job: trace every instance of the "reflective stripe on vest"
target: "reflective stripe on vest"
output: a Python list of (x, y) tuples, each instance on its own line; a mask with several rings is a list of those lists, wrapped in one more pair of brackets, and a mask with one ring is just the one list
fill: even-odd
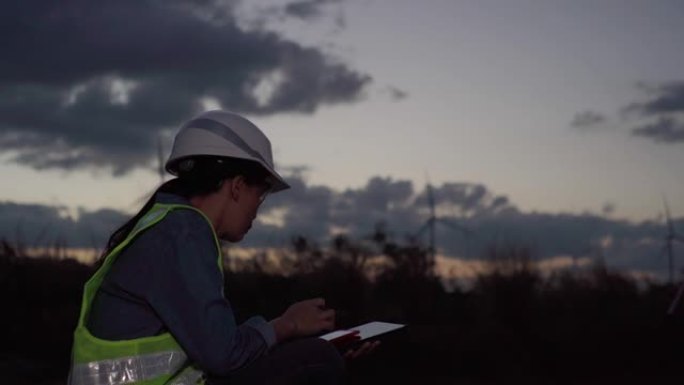
[(74, 365), (71, 375), (71, 384), (78, 385), (121, 385), (150, 380), (166, 374), (172, 374), (177, 372), (183, 367), (187, 360), (187, 356), (181, 351), (170, 351), (150, 354), (98, 361)]
[(202, 372), (191, 367), (188, 367), (179, 375), (171, 381), (168, 385), (192, 385), (197, 384), (204, 383), (203, 378), (203, 374)]
[(167, 333), (161, 335), (121, 341), (112, 341), (100, 339), (92, 335), (85, 326), (87, 317), (96, 293), (116, 258), (139, 234), (158, 223), (173, 209), (191, 209), (202, 215), (207, 221), (212, 231), (217, 249), (219, 270), (223, 273), (220, 246), (212, 225), (208, 218), (200, 211), (191, 206), (174, 204), (155, 204), (136, 224), (128, 236), (107, 255), (102, 265), (88, 281), (84, 288), (81, 313), (74, 335), (74, 343), (72, 351), (72, 363), (68, 383), (72, 385), (122, 385), (126, 384), (157, 385), (195, 385), (203, 382), (203, 373), (195, 368), (171, 334)]

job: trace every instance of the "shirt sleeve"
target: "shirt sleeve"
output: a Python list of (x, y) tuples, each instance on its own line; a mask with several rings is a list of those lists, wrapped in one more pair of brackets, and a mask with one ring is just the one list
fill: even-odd
[(253, 317), (241, 325), (237, 325), (230, 303), (224, 297), (223, 277), (217, 262), (218, 257), (211, 227), (199, 214), (189, 210), (174, 210), (159, 224), (160, 240), (155, 265), (150, 277), (151, 283), (147, 300), (192, 361), (207, 372), (216, 375), (225, 375), (264, 354), (276, 342), (275, 333), (271, 324), (261, 317)]

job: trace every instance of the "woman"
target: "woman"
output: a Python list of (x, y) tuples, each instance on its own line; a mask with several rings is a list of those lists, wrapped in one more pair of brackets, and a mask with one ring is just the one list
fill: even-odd
[[(224, 297), (221, 255), (218, 238), (238, 243), (249, 230), (266, 195), (290, 188), (274, 169), (270, 141), (256, 126), (241, 116), (223, 111), (208, 111), (187, 122), (177, 134), (166, 169), (178, 177), (163, 184), (139, 212), (110, 237), (101, 267), (85, 285), (80, 317), (75, 335), (69, 384), (193, 384), (202, 382), (239, 384), (248, 383), (340, 383), (344, 376), (344, 363), (336, 349), (326, 342), (316, 338), (305, 338), (334, 328), (335, 312), (320, 298), (294, 303), (281, 316), (269, 321), (256, 316), (237, 326), (230, 304)], [(354, 357), (365, 353), (375, 347), (367, 344), (355, 352), (348, 352), (347, 356)]]

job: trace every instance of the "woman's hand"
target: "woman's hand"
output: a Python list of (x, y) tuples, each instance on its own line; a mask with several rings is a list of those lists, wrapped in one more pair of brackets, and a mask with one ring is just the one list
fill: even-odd
[(345, 352), (344, 357), (347, 361), (351, 361), (369, 354), (373, 351), (380, 345), (380, 341), (369, 341), (364, 343), (359, 347), (355, 349), (350, 349)]
[(335, 326), (335, 311), (332, 309), (326, 309), (324, 299), (320, 298), (316, 298), (295, 303), (288, 308), (281, 316), (271, 321), (276, 333), (277, 340), (281, 341), (292, 338), (314, 335), (323, 331), (333, 330)]

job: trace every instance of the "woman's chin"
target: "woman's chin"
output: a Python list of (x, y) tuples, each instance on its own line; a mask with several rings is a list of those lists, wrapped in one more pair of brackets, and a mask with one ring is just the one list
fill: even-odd
[(225, 233), (223, 234), (218, 234), (218, 238), (223, 241), (234, 243), (241, 241), (244, 238), (245, 234), (231, 234)]

